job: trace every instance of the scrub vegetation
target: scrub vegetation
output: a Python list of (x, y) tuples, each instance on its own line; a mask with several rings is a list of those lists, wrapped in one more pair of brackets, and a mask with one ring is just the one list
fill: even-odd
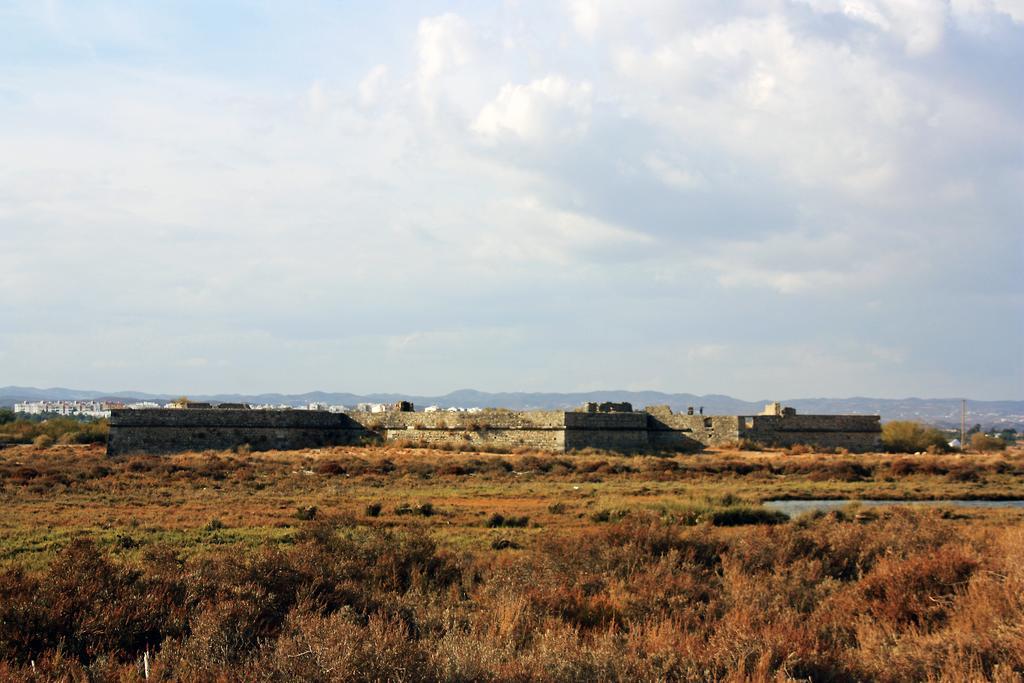
[(31, 443), (39, 447), (48, 447), (56, 443), (67, 444), (105, 444), (109, 430), (107, 420), (77, 419), (70, 417), (63, 417), (43, 419), (15, 419), (14, 412), (4, 411), (0, 416), (0, 444), (26, 444)]
[[(139, 680), (146, 655), (152, 680), (835, 680), (1019, 680), (1024, 674), (1024, 509), (859, 508), (856, 498), (1024, 498), (1024, 451), (1018, 447), (988, 454), (905, 456), (723, 451), (669, 458), (525, 453), (505, 456), (375, 447), (280, 453), (215, 452), (107, 459), (99, 447), (59, 444), (42, 450), (25, 444), (0, 451), (0, 680)], [(849, 498), (848, 508), (790, 519), (759, 504), (770, 498)]]
[(882, 442), (887, 451), (898, 453), (933, 452), (944, 452), (948, 450), (948, 437), (939, 429), (913, 421), (889, 421), (882, 426)]

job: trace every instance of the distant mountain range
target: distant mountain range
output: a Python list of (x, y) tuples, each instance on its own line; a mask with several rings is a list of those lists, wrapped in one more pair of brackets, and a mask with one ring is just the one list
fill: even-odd
[[(768, 401), (745, 401), (724, 395), (612, 390), (568, 393), (492, 393), (463, 389), (440, 396), (421, 396), (389, 393), (364, 395), (315, 391), (301, 394), (238, 394), (188, 395), (193, 400), (214, 402), (237, 402), (299, 406), (314, 402), (352, 406), (358, 403), (392, 403), (399, 400), (411, 400), (419, 409), (429, 405), (469, 407), (498, 407), (518, 410), (533, 409), (564, 409), (577, 407), (588, 401), (628, 401), (638, 408), (653, 405), (668, 405), (675, 411), (703, 407), (705, 414), (727, 414), (746, 415), (759, 413)], [(880, 414), (883, 420), (908, 419), (943, 426), (959, 426), (962, 400), (955, 398), (924, 399), (920, 398), (888, 399), (854, 397), (850, 398), (800, 398), (783, 400), (783, 404), (808, 414)], [(169, 401), (179, 396), (131, 391), (107, 392), (88, 390), (0, 386), (0, 406), (12, 406), (15, 402), (46, 400), (74, 400)], [(978, 423), (986, 427), (1015, 428), (1024, 432), (1024, 401), (968, 401), (968, 426)]]

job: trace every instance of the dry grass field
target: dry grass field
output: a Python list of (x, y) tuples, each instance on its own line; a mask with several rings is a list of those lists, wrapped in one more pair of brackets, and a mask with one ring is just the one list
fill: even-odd
[(1024, 675), (1024, 509), (851, 507), (788, 519), (759, 505), (769, 499), (1024, 499), (1024, 450), (994, 454), (909, 456), (720, 451), (669, 458), (527, 453), (500, 455), (375, 447), (263, 453), (200, 453), (108, 459), (98, 446), (61, 445), (46, 449), (17, 446), (0, 451), (0, 680), (140, 680), (145, 652), (152, 680), (817, 680), (1021, 680)]

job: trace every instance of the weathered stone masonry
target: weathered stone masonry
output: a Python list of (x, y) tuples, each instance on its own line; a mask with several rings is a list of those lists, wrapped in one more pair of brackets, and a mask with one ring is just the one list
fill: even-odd
[(108, 448), (110, 456), (137, 452), (160, 453), (231, 448), (246, 445), (255, 450), (284, 450), (358, 444), (376, 441), (466, 445), (483, 450), (525, 447), (561, 452), (591, 448), (623, 452), (690, 451), (745, 439), (771, 445), (787, 446), (799, 443), (824, 448), (846, 448), (854, 452), (878, 449), (881, 430), (879, 416), (839, 415), (801, 415), (713, 416), (676, 414), (666, 406), (637, 411), (607, 412), (523, 411), (492, 410), (479, 413), (430, 413), (402, 412), (341, 414), (299, 410), (188, 409), (112, 410)]
[(129, 410), (111, 411), (107, 453), (111, 455), (139, 452), (164, 453), (213, 449), (220, 450), (245, 445), (257, 450), (314, 448), (335, 445), (356, 444), (373, 435), (360, 424), (346, 415), (315, 411), (224, 409), (161, 409)]

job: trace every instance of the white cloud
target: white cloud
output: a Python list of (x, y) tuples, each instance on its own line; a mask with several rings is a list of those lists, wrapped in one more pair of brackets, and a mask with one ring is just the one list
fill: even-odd
[(467, 65), (473, 53), (472, 42), (472, 28), (465, 19), (455, 13), (447, 13), (440, 16), (425, 18), (420, 21), (418, 31), (419, 76), (422, 81), (427, 82), (434, 80), (447, 71)]
[[(899, 275), (905, 275), (915, 267), (911, 264), (905, 264), (891, 254), (879, 254), (875, 243), (842, 229), (833, 228), (813, 233), (802, 231), (769, 234), (757, 239), (740, 242), (725, 242), (717, 245), (712, 253), (702, 259), (702, 265), (712, 271), (721, 286), (728, 289), (763, 289), (785, 295), (829, 296), (844, 290), (861, 291), (877, 289)], [(890, 245), (898, 248), (900, 237), (891, 232), (888, 236)]]
[(1012, 20), (1018, 23), (1024, 23), (1024, 0), (993, 0), (992, 4), (994, 11), (1004, 14), (1012, 18)]
[(388, 75), (388, 70), (387, 66), (381, 64), (374, 67), (367, 74), (360, 82), (358, 88), (358, 96), (360, 104), (364, 106), (371, 106), (376, 104), (381, 94), (382, 89), (386, 86)]
[(920, 56), (934, 51), (943, 41), (947, 17), (947, 3), (932, 0), (803, 0), (819, 12), (840, 13), (854, 20), (863, 22), (893, 36), (902, 43), (907, 53), (914, 56)]
[(708, 182), (699, 171), (688, 170), (666, 160), (656, 154), (652, 154), (646, 158), (646, 165), (662, 183), (674, 188), (685, 191), (692, 191), (706, 188)]
[(564, 4), (573, 28), (588, 41), (595, 41), (598, 37), (606, 38), (612, 35), (622, 36), (639, 28), (644, 34), (657, 36), (664, 35), (664, 31), (683, 23), (698, 24), (704, 21), (708, 15), (715, 15), (718, 11), (718, 0), (682, 3), (677, 0), (566, 0)]
[(593, 39), (600, 28), (602, 21), (600, 4), (592, 0), (571, 0), (567, 3), (569, 12), (576, 30), (588, 38)]
[(577, 138), (586, 133), (591, 106), (592, 89), (589, 83), (572, 83), (560, 76), (550, 75), (523, 85), (505, 84), (494, 99), (482, 108), (472, 125), (472, 130), (490, 141), (499, 141), (510, 136), (532, 143), (549, 143), (553, 141)]
[[(619, 39), (608, 46), (621, 77), (615, 88), (620, 100), (628, 103), (630, 116), (693, 146), (740, 166), (755, 165), (792, 186), (815, 192), (837, 192), (872, 206), (919, 202), (922, 185), (946, 182), (943, 178), (923, 179), (944, 173), (954, 157), (1013, 136), (1021, 123), (995, 100), (977, 96), (974, 83), (963, 88), (940, 82), (946, 77), (903, 68), (870, 46), (805, 33), (781, 14), (763, 16), (739, 17), (692, 28), (684, 25), (670, 38), (641, 46), (636, 40)], [(945, 159), (922, 164), (923, 155), (942, 153)]]
[(522, 340), (521, 332), (511, 327), (492, 327), (429, 329), (387, 336), (384, 341), (389, 351), (398, 354), (408, 355), (450, 353), (456, 351), (463, 353), (473, 353), (483, 349), (503, 348)]
[(310, 87), (307, 93), (308, 105), (311, 112), (316, 115), (321, 115), (327, 110), (327, 98), (322, 83), (316, 81)]
[[(1024, 122), (1007, 58), (1022, 36), (1010, 1), (957, 0), (951, 5), (871, 0), (741, 3), (605, 0), (570, 4), (562, 22), (513, 2), (494, 15), (467, 5), (464, 16), (394, 17), (339, 48), (335, 29), (357, 21), (342, 5), (319, 5), (323, 36), (298, 18), (303, 44), (281, 44), (260, 63), (237, 60), (229, 34), (222, 51), (199, 52), (179, 35), (191, 22), (137, 22), (141, 37), (79, 36), (58, 5), (59, 45), (48, 57), (0, 66), (0, 156), (19, 162), (0, 167), (0, 281), (8, 291), (35, 288), (32, 298), (7, 297), (0, 306), (0, 373), (12, 382), (160, 388), (186, 379), (213, 389), (257, 380), (267, 388), (446, 390), (452, 383), (490, 388), (556, 389), (638, 382), (634, 363), (622, 361), (621, 348), (657, 355), (659, 388), (757, 394), (803, 372), (805, 388), (843, 386), (861, 394), (898, 386), (876, 368), (904, 358), (908, 394), (959, 360), (942, 351), (966, 337), (943, 323), (950, 309), (964, 312), (965, 324), (1020, 314), (1019, 228)], [(1009, 333), (977, 341), (983, 358), (948, 381), (1012, 394), (1021, 336)], [(812, 341), (784, 320), (818, 320), (823, 336)], [(66, 57), (81, 44), (97, 44), (104, 59)], [(783, 357), (782, 375), (749, 372)], [(40, 28), (25, 39), (44, 46), (54, 39)], [(764, 333), (764, 350), (745, 341), (751, 328)], [(167, 26), (167, 40), (145, 35), (149, 25)], [(711, 341), (692, 325), (695, 319), (715, 328)], [(281, 36), (272, 20), (252, 35)], [(179, 359), (210, 359), (206, 366), (176, 367)], [(838, 340), (850, 340), (836, 356), (820, 355)], [(114, 45), (141, 52), (123, 61)], [(807, 21), (811, 10), (831, 15), (825, 21)], [(102, 349), (82, 357), (67, 349)]]
[(691, 361), (706, 361), (722, 359), (726, 354), (729, 348), (725, 345), (719, 344), (701, 344), (689, 348), (686, 353), (687, 359)]
[(485, 228), (474, 239), (473, 258), (482, 262), (502, 263), (511, 260), (566, 266), (601, 254), (617, 254), (621, 259), (632, 249), (653, 244), (652, 238), (574, 211), (550, 208), (534, 196), (502, 201), (489, 207), (484, 222)]
[(1008, 17), (1012, 21), (1019, 24), (1024, 24), (1024, 0), (951, 0), (950, 7), (952, 15), (959, 24), (971, 30), (979, 31), (983, 33), (990, 31), (995, 21), (1002, 17)]

